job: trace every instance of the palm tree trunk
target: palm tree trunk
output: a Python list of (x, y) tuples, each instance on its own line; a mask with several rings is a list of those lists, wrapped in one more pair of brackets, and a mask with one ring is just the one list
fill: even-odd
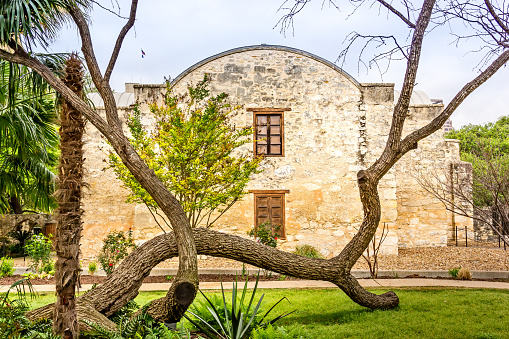
[(23, 210), (21, 204), (19, 200), (16, 196), (11, 196), (9, 199), (9, 204), (12, 210), (15, 214), (22, 214), (23, 212)]
[[(56, 244), (57, 260), (55, 270), (57, 301), (55, 305), (53, 330), (55, 334), (65, 339), (78, 338), (79, 334), (79, 329), (76, 311), (75, 289), (79, 283), (80, 267), (79, 263), (80, 243), (82, 224), (81, 194), (83, 171), (83, 144), (82, 139), (85, 123), (81, 113), (73, 108), (67, 101), (61, 100), (60, 125), (61, 151), (58, 181), (58, 189), (56, 195), (59, 206), (57, 210), (57, 227)], [(83, 73), (81, 61), (73, 54), (67, 61), (63, 81), (73, 92), (82, 97), (83, 79)]]

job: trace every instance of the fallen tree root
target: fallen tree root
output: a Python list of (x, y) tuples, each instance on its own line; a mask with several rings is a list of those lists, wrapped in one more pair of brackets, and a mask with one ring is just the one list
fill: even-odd
[[(196, 242), (197, 253), (212, 256), (232, 259), (286, 275), (304, 279), (329, 281), (335, 284), (345, 292), (352, 300), (362, 306), (375, 309), (388, 309), (396, 307), (399, 303), (399, 299), (393, 291), (378, 295), (374, 294), (361, 287), (344, 263), (336, 258), (329, 260), (303, 257), (260, 244), (241, 237), (202, 228), (193, 229), (193, 235)], [(158, 263), (177, 256), (177, 247), (173, 233), (168, 233), (154, 238), (140, 246), (130, 254), (104, 283), (77, 299), (81, 305), (87, 305), (108, 317), (120, 309), (130, 300), (136, 297), (143, 280)], [(171, 308), (180, 304), (172, 299), (173, 293), (169, 293), (166, 297), (153, 302), (147, 311), (158, 320), (167, 322), (179, 320), (172, 318), (172, 314), (180, 314)], [(50, 317), (51, 306), (46, 305), (29, 313), (31, 319)], [(188, 291), (182, 286), (184, 304), (193, 299), (195, 291)], [(178, 282), (173, 284), (172, 288), (178, 288)], [(79, 319), (84, 319), (82, 314)]]

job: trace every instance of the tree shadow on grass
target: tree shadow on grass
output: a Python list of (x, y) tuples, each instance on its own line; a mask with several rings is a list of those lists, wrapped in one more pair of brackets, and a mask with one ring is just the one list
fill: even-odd
[(382, 312), (397, 312), (400, 308), (398, 307), (391, 310), (374, 310), (365, 308), (340, 310), (326, 313), (321, 312), (319, 313), (312, 313), (308, 310), (297, 310), (294, 314), (280, 321), (281, 324), (288, 323), (299, 323), (303, 325), (310, 324), (330, 325), (337, 324), (344, 324), (358, 322), (362, 322), (373, 313)]

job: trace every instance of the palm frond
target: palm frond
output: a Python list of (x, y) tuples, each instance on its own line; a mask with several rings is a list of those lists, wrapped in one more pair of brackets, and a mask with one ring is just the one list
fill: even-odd
[(90, 6), (91, 1), (83, 0), (11, 0), (0, 2), (0, 44), (12, 46), (15, 45), (22, 45), (29, 50), (34, 46), (38, 44), (45, 48), (57, 37), (60, 28), (70, 20), (68, 10), (71, 6), (83, 9)]
[[(56, 166), (58, 150), (58, 134), (56, 125), (55, 96), (46, 83), (38, 76), (27, 68), (0, 60), (0, 197), (0, 213), (6, 213), (9, 209), (8, 198), (14, 196), (28, 208), (32, 210), (50, 211), (56, 206), (51, 196), (55, 187), (55, 176), (51, 170)], [(48, 62), (53, 62), (56, 68), (60, 59), (41, 55)]]

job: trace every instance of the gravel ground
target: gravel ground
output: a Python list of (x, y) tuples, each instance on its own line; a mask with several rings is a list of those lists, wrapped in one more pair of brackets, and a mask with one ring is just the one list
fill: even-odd
[[(509, 271), (509, 249), (506, 251), (498, 248), (450, 247), (424, 247), (422, 248), (400, 249), (398, 255), (379, 256), (379, 269), (384, 270), (447, 270), (456, 267), (465, 267), (470, 270), (489, 271)], [(199, 256), (199, 268), (242, 268), (242, 263), (231, 259), (213, 258), (203, 256)], [(173, 259), (161, 263), (156, 267), (178, 267), (178, 259)], [(369, 269), (365, 261), (362, 256), (353, 268), (355, 269)], [(245, 268), (255, 268), (247, 264)]]
[[(456, 267), (464, 267), (470, 270), (489, 271), (509, 271), (509, 252), (502, 249), (494, 248), (475, 248), (453, 247), (447, 247), (433, 248), (429, 247), (427, 248), (399, 249), (399, 256), (381, 256), (379, 260), (379, 269), (386, 270), (396, 269), (405, 270), (447, 270)], [(362, 258), (357, 263), (354, 268), (367, 269), (367, 265)]]
[[(427, 247), (407, 249), (399, 249), (399, 255), (390, 255), (386, 256), (380, 255), (379, 260), (379, 269), (384, 270), (447, 270), (456, 267), (465, 267), (470, 270), (489, 271), (509, 271), (509, 249), (506, 251), (497, 247), (493, 248), (471, 247), (454, 247)], [(204, 256), (199, 256), (199, 268), (235, 268), (242, 269), (242, 263), (231, 259), (215, 258)], [(163, 262), (155, 267), (174, 268), (178, 268), (178, 258), (174, 258)], [(354, 267), (354, 269), (369, 269), (365, 261), (362, 256)], [(27, 266), (28, 260), (24, 262), (22, 258), (15, 258), (15, 267), (22, 267)], [(88, 262), (83, 261), (83, 267), (85, 271), (88, 266)], [(246, 264), (246, 268), (256, 268), (254, 267)]]

